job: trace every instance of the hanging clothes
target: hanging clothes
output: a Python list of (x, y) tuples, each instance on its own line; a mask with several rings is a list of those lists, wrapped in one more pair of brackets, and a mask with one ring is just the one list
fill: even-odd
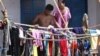
[(76, 56), (77, 48), (77, 41), (75, 40), (73, 40), (71, 44), (71, 50), (72, 56)]
[[(79, 56), (82, 56), (84, 51), (84, 47), (83, 44), (82, 39), (77, 39), (77, 41), (78, 53)], [(85, 33), (82, 27), (74, 27), (72, 31), (76, 34), (84, 34)]]
[(38, 47), (34, 45), (32, 47), (32, 56), (38, 56), (38, 49), (37, 51)]
[[(49, 52), (48, 48), (49, 49), (48, 47), (49, 45), (48, 46), (49, 42), (50, 41), (45, 41), (47, 40), (43, 41), (44, 43), (45, 55), (46, 56), (50, 55)], [(50, 39), (51, 36), (48, 34), (50, 32), (45, 31), (45, 33), (43, 33), (43, 39)]]
[(48, 42), (49, 51), (48, 49), (49, 53), (48, 55), (51, 56), (55, 56), (55, 41), (51, 41), (55, 39), (55, 37), (56, 36), (52, 35), (55, 31), (54, 27), (51, 26), (49, 30), (48, 29), (49, 33), (50, 34), (52, 34), (48, 36), (50, 37), (47, 39), (53, 39), (49, 41)]
[(24, 34), (23, 29), (22, 27), (19, 27), (19, 37), (21, 38), (25, 38)]
[(70, 31), (68, 31), (67, 34), (68, 35), (70, 39), (74, 39), (73, 40), (69, 40), (71, 45), (70, 46), (71, 54), (72, 56), (76, 56), (77, 52), (78, 44), (77, 45), (77, 40), (73, 38), (76, 38), (75, 34), (76, 36), (76, 34)]
[(10, 34), (11, 44), (9, 47), (8, 55), (9, 54), (13, 56), (20, 56), (22, 52), (23, 48), (23, 46), (20, 46), (20, 42), (19, 33), (19, 29), (17, 28), (12, 27), (10, 30)]
[(62, 38), (60, 42), (59, 41), (60, 45), (61, 56), (68, 56), (68, 49), (67, 44), (68, 46), (68, 42), (69, 41), (65, 40), (65, 38)]
[[(74, 27), (72, 31), (73, 32), (76, 34), (84, 34), (85, 33), (82, 27)], [(82, 40), (78, 39), (78, 41), (77, 39), (78, 43)]]
[[(55, 47), (54, 47), (54, 41), (51, 41), (54, 40), (54, 36), (53, 35), (51, 35), (49, 39), (53, 39), (48, 42), (49, 43), (49, 56), (54, 56), (54, 51), (56, 51), (54, 50)], [(52, 33), (51, 33), (52, 34)]]
[(84, 44), (83, 42), (84, 46), (84, 55), (87, 56), (90, 54), (90, 44), (89, 40), (84, 40)]
[[(60, 41), (55, 41), (55, 56), (58, 56), (56, 55), (60, 56), (58, 55), (63, 56), (68, 56), (68, 40), (67, 40), (65, 35), (58, 35), (60, 36), (55, 36), (55, 39), (60, 39)], [(58, 34), (62, 34), (62, 31), (56, 31), (53, 33)]]
[(89, 33), (90, 33), (92, 37), (90, 38), (91, 42), (91, 49), (93, 50), (97, 49), (97, 45), (98, 39), (97, 31), (95, 29), (91, 29), (90, 31), (89, 29)]
[(61, 56), (68, 56), (68, 41), (66, 36), (62, 35), (61, 37), (60, 35), (60, 39), (59, 44), (60, 48)]
[[(39, 51), (37, 52), (34, 52), (38, 54), (38, 52), (40, 53), (43, 51), (43, 47), (42, 40), (38, 40), (41, 39), (42, 39), (41, 32), (39, 30), (33, 29), (28, 29), (32, 32), (32, 36), (35, 40), (32, 41), (33, 46), (35, 46), (36, 47), (38, 48), (36, 49), (33, 47), (33, 49), (34, 51), (38, 50)], [(33, 56), (38, 56), (35, 54), (33, 54)], [(41, 54), (41, 55), (42, 55), (43, 54)]]
[[(55, 41), (55, 48), (53, 49), (55, 49), (54, 53), (55, 55), (53, 56), (59, 56), (60, 54), (60, 45), (59, 41)], [(60, 31), (55, 30), (51, 32), (55, 33), (54, 34), (60, 34)], [(55, 39), (60, 39), (60, 36), (59, 35), (55, 35), (54, 38)]]
[(84, 34), (84, 31), (82, 27), (74, 27), (72, 31), (77, 34)]
[(90, 37), (91, 43), (91, 47), (92, 53), (93, 55), (97, 55), (96, 52), (97, 54), (97, 50), (98, 38), (98, 33), (97, 29), (91, 29), (87, 31), (89, 32), (88, 33), (92, 34), (91, 35), (91, 39)]
[(81, 40), (79, 40), (78, 43), (78, 55), (81, 56), (83, 55), (84, 47), (83, 41)]

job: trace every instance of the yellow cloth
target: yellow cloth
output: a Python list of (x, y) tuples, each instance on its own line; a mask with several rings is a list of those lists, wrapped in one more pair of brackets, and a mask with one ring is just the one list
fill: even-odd
[(46, 50), (47, 56), (50, 56), (49, 51), (49, 43)]
[(93, 50), (97, 49), (98, 39), (98, 31), (96, 30), (90, 30), (91, 38), (90, 37), (91, 43), (91, 49)]
[(97, 49), (98, 37), (91, 37), (91, 49)]
[(38, 52), (37, 49), (38, 47), (33, 45), (32, 50), (32, 56), (38, 56)]

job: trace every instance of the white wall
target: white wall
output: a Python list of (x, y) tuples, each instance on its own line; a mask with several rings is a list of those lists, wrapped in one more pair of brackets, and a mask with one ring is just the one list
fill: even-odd
[[(89, 25), (90, 27), (95, 25), (100, 24), (100, 5), (99, 1), (95, 0), (88, 0), (88, 9), (89, 21)], [(94, 27), (96, 28), (100, 28), (100, 26), (98, 27)]]
[[(46, 0), (46, 6), (48, 4), (52, 4), (55, 8), (56, 6), (54, 2), (54, 0), (50, 0)], [(58, 0), (55, 0), (56, 1)]]
[[(8, 10), (8, 14), (11, 19), (15, 22), (20, 22), (20, 0), (3, 0), (4, 4), (5, 5), (7, 10)], [(3, 33), (0, 29), (0, 46), (2, 46), (2, 41)], [(1, 19), (2, 15), (2, 13), (0, 12), (0, 19)], [(0, 10), (1, 11), (2, 10), (1, 3), (0, 6)]]
[[(11, 19), (13, 19), (13, 21), (18, 22), (20, 22), (20, 0), (3, 0), (5, 6), (8, 11), (8, 14)], [(2, 8), (0, 4), (0, 6), (0, 11)]]
[[(100, 2), (98, 0), (97, 5), (97, 24), (100, 24)], [(100, 29), (100, 26), (97, 27)]]
[(96, 25), (96, 1), (94, 0), (88, 0), (88, 10), (89, 22), (89, 26)]

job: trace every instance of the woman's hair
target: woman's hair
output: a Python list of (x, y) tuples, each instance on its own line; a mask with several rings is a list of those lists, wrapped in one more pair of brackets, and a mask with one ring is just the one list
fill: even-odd
[(58, 0), (58, 2), (66, 3), (65, 2), (65, 0)]

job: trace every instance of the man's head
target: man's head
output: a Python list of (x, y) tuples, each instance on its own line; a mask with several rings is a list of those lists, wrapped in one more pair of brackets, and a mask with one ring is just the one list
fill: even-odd
[(53, 11), (53, 6), (50, 4), (48, 4), (45, 8), (45, 14), (48, 15)]

